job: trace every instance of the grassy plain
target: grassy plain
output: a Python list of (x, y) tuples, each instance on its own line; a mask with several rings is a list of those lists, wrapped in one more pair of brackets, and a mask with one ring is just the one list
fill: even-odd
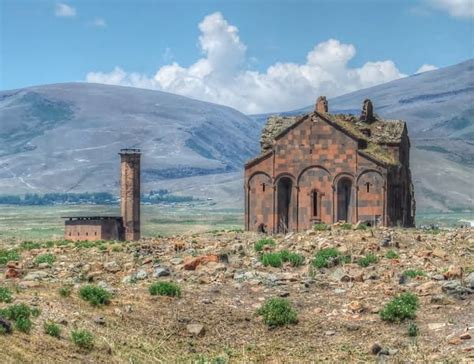
[[(120, 215), (119, 206), (85, 205), (28, 206), (16, 206), (0, 205), (0, 240), (57, 239), (62, 237), (64, 224), (63, 216), (112, 215)], [(187, 233), (199, 233), (213, 230), (230, 229), (242, 229), (244, 225), (243, 211), (239, 209), (228, 209), (205, 205), (189, 206), (180, 205), (176, 206), (142, 205), (142, 233), (144, 237), (166, 236)], [(448, 213), (430, 212), (418, 212), (417, 217), (417, 226), (432, 224), (438, 224), (443, 227), (450, 226), (458, 226), (462, 224), (461, 220), (474, 221), (474, 213), (461, 211)]]
[[(15, 206), (1, 205), (0, 210), (0, 240), (57, 239), (63, 237), (64, 221), (61, 216), (114, 215), (121, 215), (118, 206), (82, 205), (36, 206)], [(187, 233), (226, 229), (236, 229), (243, 228), (243, 212), (238, 209), (215, 209), (211, 206), (171, 206), (143, 205), (142, 210), (142, 234), (146, 237), (166, 236)]]

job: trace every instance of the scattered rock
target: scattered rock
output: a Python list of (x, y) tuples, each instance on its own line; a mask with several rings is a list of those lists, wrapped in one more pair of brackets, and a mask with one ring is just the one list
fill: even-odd
[(137, 280), (142, 280), (146, 279), (148, 275), (146, 271), (142, 269), (142, 270), (137, 271), (134, 276)]
[(4, 332), (4, 333), (9, 334), (12, 332), (12, 327), (9, 321), (0, 317), (0, 326)]
[(166, 267), (156, 267), (155, 269), (154, 267), (153, 276), (154, 278), (168, 276), (170, 275), (170, 269)]
[(447, 271), (443, 273), (443, 275), (445, 278), (446, 279), (450, 279), (461, 278), (462, 276), (462, 268), (460, 267), (454, 266), (450, 266), (448, 270)]
[(375, 344), (371, 347), (371, 352), (374, 356), (375, 355), (379, 354), (382, 349), (382, 347), (378, 344), (377, 343)]
[(330, 331), (326, 331), (325, 334), (327, 336), (333, 336), (337, 333), (334, 331), (328, 330)]
[(45, 279), (49, 277), (49, 275), (47, 272), (41, 271), (32, 271), (34, 272), (30, 272), (24, 277), (24, 281), (28, 281), (41, 280)]
[(183, 259), (178, 257), (179, 258), (173, 258), (169, 260), (171, 264), (172, 263), (174, 265), (179, 265), (183, 263)]
[(104, 317), (102, 316), (97, 316), (94, 318), (94, 322), (99, 325), (105, 325), (106, 323), (106, 321)]
[(471, 272), (465, 279), (465, 283), (468, 288), (474, 289), (474, 272)]
[(107, 272), (114, 273), (115, 273), (121, 270), (120, 266), (118, 265), (116, 261), (111, 261), (104, 264), (104, 268)]
[(194, 336), (203, 336), (205, 332), (205, 329), (203, 325), (201, 324), (188, 324), (186, 327), (188, 333)]
[(430, 302), (431, 304), (442, 305), (448, 305), (453, 303), (454, 302), (444, 295), (440, 294), (441, 295), (435, 295), (431, 297)]
[(470, 333), (467, 332), (462, 334), (458, 337), (463, 340), (468, 340), (472, 338), (472, 335), (471, 337)]
[(453, 280), (451, 281), (445, 282), (442, 286), (442, 290), (447, 294), (459, 299), (463, 299), (469, 294), (470, 294), (474, 293), (474, 290), (470, 288), (466, 287), (461, 284), (459, 280)]
[(442, 274), (436, 274), (432, 276), (431, 275), (431, 279), (432, 279), (436, 281), (442, 281), (446, 279), (444, 275)]
[(439, 248), (435, 248), (432, 252), (432, 255), (439, 258), (444, 259), (448, 257), (448, 254), (443, 250)]
[(384, 247), (389, 247), (391, 242), (391, 237), (389, 236), (385, 237), (384, 237), (382, 241), (380, 243), (381, 246)]

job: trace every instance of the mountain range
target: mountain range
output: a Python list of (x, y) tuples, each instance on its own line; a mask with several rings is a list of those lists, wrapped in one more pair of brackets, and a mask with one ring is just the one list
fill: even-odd
[[(176, 193), (214, 199), (222, 205), (243, 208), (242, 170), (244, 162), (258, 153), (260, 132), (269, 114), (247, 116), (234, 109), (163, 92), (133, 88), (85, 83), (68, 83), (32, 87), (16, 90), (0, 92), (0, 194), (101, 191), (118, 192), (118, 152), (120, 148), (133, 147), (141, 148), (143, 152), (142, 176), (144, 189), (167, 188)], [(411, 141), (411, 166), (419, 210), (445, 210), (473, 209), (474, 196), (474, 59), (460, 64), (396, 80), (388, 83), (329, 99), (329, 112), (359, 114), (363, 100), (369, 98), (373, 101), (376, 113), (383, 118), (406, 120)], [(296, 115), (313, 110), (312, 106), (279, 114)]]

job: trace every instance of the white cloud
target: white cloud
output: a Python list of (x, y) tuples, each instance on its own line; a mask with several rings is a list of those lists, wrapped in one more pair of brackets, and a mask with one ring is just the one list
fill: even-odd
[(474, 18), (474, 0), (427, 0), (430, 6), (436, 9), (447, 11), (452, 17), (469, 18)]
[(55, 7), (55, 15), (59, 17), (74, 17), (76, 14), (76, 9), (73, 7), (63, 3), (57, 3)]
[(105, 19), (98, 17), (92, 21), (92, 25), (99, 28), (104, 28), (108, 25), (107, 24), (105, 20)]
[(439, 68), (435, 66), (430, 64), (424, 64), (414, 73), (417, 74), (421, 73), (438, 69)]
[(302, 63), (279, 62), (272, 65), (263, 72), (253, 71), (246, 66), (252, 58), (246, 56), (246, 47), (239, 38), (238, 29), (226, 21), (220, 12), (205, 17), (199, 25), (200, 32), (199, 43), (203, 56), (190, 66), (184, 67), (175, 62), (162, 66), (153, 77), (133, 72), (129, 73), (117, 66), (111, 73), (91, 72), (87, 74), (86, 81), (91, 82), (131, 86), (161, 90), (230, 106), (247, 113), (274, 112), (288, 110), (311, 104), (320, 95), (331, 97), (393, 80), (404, 76), (391, 60), (368, 62), (357, 68), (348, 67), (348, 62), (357, 54), (353, 44), (345, 44), (333, 38), (318, 44), (307, 54), (306, 60)]

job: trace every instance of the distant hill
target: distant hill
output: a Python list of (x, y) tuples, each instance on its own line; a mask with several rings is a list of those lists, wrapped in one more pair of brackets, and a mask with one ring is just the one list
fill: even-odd
[[(70, 83), (32, 87), (18, 90), (0, 92), (0, 194), (60, 192), (118, 192), (118, 149), (125, 147), (138, 147), (143, 149), (143, 181), (145, 190), (163, 188), (179, 194), (211, 199), (228, 207), (243, 208), (242, 170), (244, 162), (259, 152), (260, 131), (269, 114), (247, 116), (233, 109), (163, 92), (115, 86), (80, 83)], [(474, 59), (457, 65), (412, 76), (328, 100), (331, 113), (348, 112), (359, 114), (363, 100), (369, 97), (374, 103), (376, 113), (385, 118), (407, 120), (412, 145), (411, 160), (418, 210), (451, 210), (474, 209)], [(313, 109), (312, 105), (304, 108), (283, 113), (289, 115), (305, 113)]]
[(0, 92), (0, 194), (11, 193), (38, 192), (117, 191), (119, 159), (117, 154), (120, 148), (133, 147), (141, 148), (143, 152), (142, 176), (145, 186), (161, 185), (160, 181), (237, 171), (241, 170), (243, 162), (258, 152), (258, 131), (253, 120), (234, 109), (163, 92), (124, 87), (84, 83), (67, 83), (26, 88), (17, 90)]
[[(411, 167), (414, 180), (417, 205), (420, 210), (455, 210), (467, 208), (474, 211), (474, 60), (469, 60), (460, 64), (408, 77), (334, 98), (329, 100), (329, 111), (333, 113), (351, 113), (359, 115), (363, 100), (369, 98), (373, 101), (376, 114), (388, 119), (404, 119), (407, 123), (412, 146), (411, 153)], [(301, 109), (285, 112), (285, 116), (307, 113), (315, 107), (311, 105)], [(251, 116), (262, 126), (269, 114)]]

